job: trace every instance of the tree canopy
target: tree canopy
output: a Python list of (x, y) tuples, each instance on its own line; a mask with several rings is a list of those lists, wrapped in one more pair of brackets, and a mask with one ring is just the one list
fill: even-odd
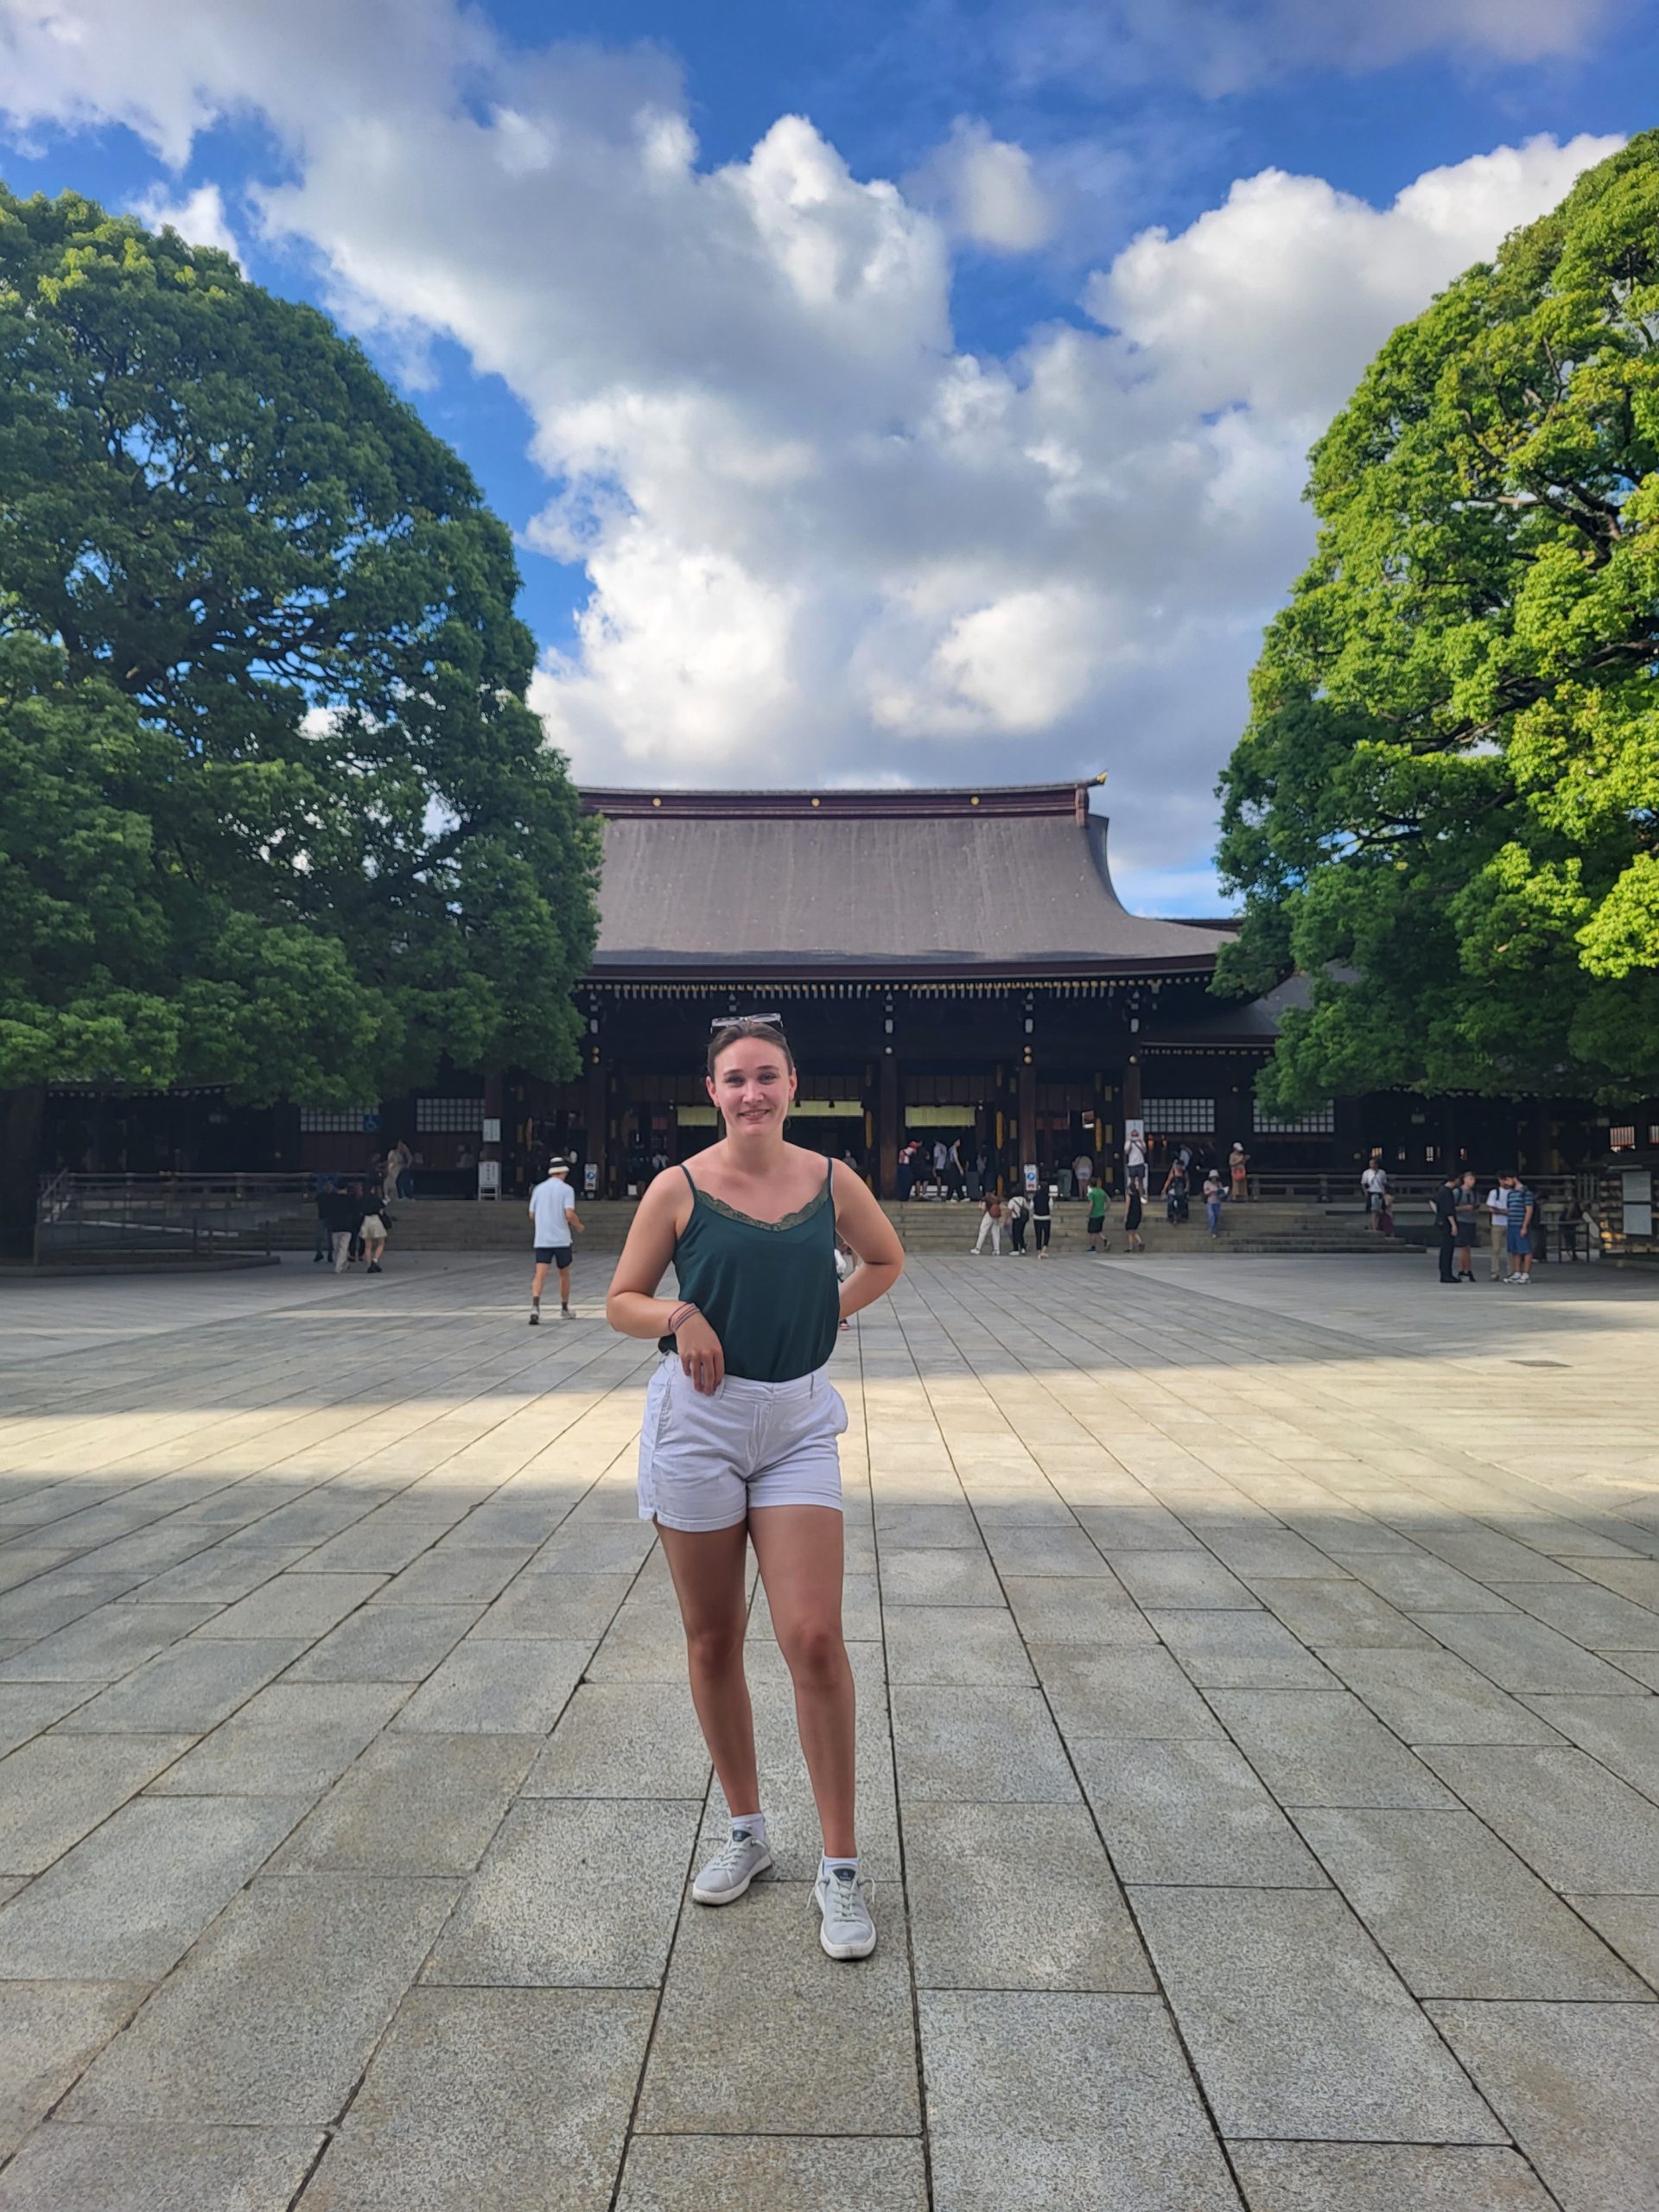
[(1247, 897), (1242, 936), (1219, 964), (1219, 987), (1260, 991), (1294, 967), (1312, 978), (1312, 1006), (1290, 1016), (1260, 1090), (1280, 1109), (1385, 1086), (1638, 1097), (1659, 1088), (1659, 133), (1649, 133), (1581, 178), (1559, 210), (1509, 238), (1493, 264), (1475, 266), (1389, 340), (1313, 455), (1309, 496), (1320, 522), (1315, 556), (1268, 633), (1252, 681), (1252, 718), (1223, 777), (1223, 877)]
[(323, 316), (246, 283), (233, 261), (71, 196), (21, 200), (0, 190), (0, 1088), (66, 1081), (224, 1084), (244, 1100), (352, 1104), (428, 1082), (442, 1060), (564, 1077), (577, 1066), (578, 1020), (569, 995), (593, 950), (597, 842), (526, 698), (534, 646), (513, 611), (518, 580), (510, 538), (465, 467)]

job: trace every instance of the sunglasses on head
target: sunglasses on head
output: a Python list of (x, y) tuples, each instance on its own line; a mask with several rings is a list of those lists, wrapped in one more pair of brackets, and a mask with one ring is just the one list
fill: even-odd
[(779, 1013), (766, 1013), (716, 1017), (710, 1023), (711, 1033), (723, 1029), (764, 1026), (781, 1029), (784, 1019)]

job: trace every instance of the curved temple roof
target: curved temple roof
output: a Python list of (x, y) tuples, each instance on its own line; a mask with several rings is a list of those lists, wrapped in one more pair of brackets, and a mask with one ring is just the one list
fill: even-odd
[(1107, 818), (1088, 812), (1088, 785), (1071, 784), (969, 791), (676, 792), (584, 789), (583, 809), (604, 817), (600, 939), (592, 972), (599, 978), (767, 972), (864, 976), (1078, 976), (1116, 969), (1141, 975), (1208, 973), (1224, 934), (1215, 928), (1132, 915), (1116, 897), (1107, 862)]

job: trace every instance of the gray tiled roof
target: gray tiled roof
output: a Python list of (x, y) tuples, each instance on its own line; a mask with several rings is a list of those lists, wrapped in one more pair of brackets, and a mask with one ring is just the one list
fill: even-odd
[(1023, 791), (938, 795), (939, 812), (920, 811), (912, 792), (887, 812), (888, 794), (678, 794), (647, 812), (633, 793), (587, 791), (587, 805), (606, 816), (596, 974), (786, 970), (969, 973), (1208, 970), (1224, 936), (1213, 928), (1133, 915), (1122, 906), (1109, 880), (1105, 817), (1077, 817), (1071, 786)]

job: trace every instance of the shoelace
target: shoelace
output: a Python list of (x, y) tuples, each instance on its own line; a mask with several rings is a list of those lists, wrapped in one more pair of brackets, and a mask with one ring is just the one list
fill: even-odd
[(868, 1910), (867, 1901), (872, 1886), (862, 1875), (846, 1882), (831, 1875), (827, 1883), (828, 1895), (827, 1910), (830, 1916), (840, 1922), (849, 1922), (868, 1916)]
[(753, 1847), (754, 1840), (752, 1835), (746, 1834), (729, 1837), (704, 1871), (703, 1880), (712, 1875), (728, 1876), (740, 1872), (744, 1854)]

